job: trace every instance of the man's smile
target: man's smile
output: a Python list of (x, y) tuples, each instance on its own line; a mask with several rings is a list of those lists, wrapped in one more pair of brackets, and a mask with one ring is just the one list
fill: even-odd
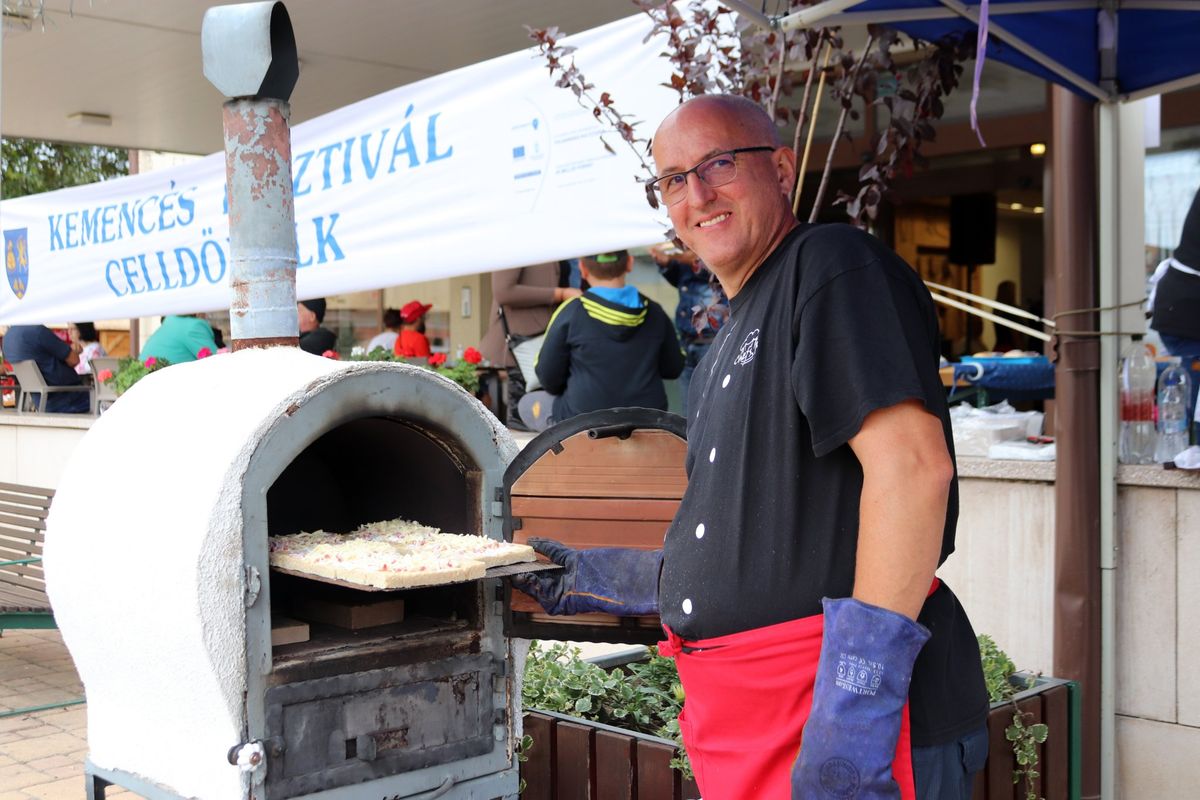
[(720, 223), (729, 218), (730, 214), (726, 212), (698, 223), (697, 227), (703, 228), (707, 228)]

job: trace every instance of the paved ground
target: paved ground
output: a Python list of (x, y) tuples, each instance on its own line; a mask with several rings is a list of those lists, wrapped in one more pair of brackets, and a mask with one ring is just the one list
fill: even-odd
[[(0, 800), (78, 800), (85, 797), (83, 763), (86, 753), (86, 705), (75, 705), (64, 708), (0, 717)], [(64, 702), (83, 697), (83, 690), (59, 633), (55, 630), (6, 630), (0, 638), (0, 714), (18, 709)], [(139, 796), (129, 792), (110, 788), (106, 796), (133, 800)]]

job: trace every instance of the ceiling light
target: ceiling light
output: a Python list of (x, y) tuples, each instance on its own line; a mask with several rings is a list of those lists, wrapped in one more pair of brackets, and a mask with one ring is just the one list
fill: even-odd
[(1010, 203), (1009, 207), (1011, 210), (1018, 211), (1022, 210), (1024, 207), (1022, 203), (1018, 202)]
[(107, 114), (103, 114), (84, 112), (77, 112), (72, 114), (68, 115), (67, 120), (69, 126), (76, 127), (90, 126), (95, 127), (111, 127), (112, 123), (112, 117)]
[(1043, 156), (1045, 153), (1047, 148), (1045, 143), (1034, 143), (1029, 146), (1029, 153), (1034, 156)]
[(1040, 214), (1044, 213), (1044, 207), (1042, 206), (1035, 206), (1033, 210), (1035, 214)]

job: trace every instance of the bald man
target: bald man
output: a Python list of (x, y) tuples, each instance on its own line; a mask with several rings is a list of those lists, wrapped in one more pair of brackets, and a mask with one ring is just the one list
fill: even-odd
[(960, 604), (934, 571), (953, 550), (957, 508), (957, 485), (948, 412), (937, 368), (939, 337), (932, 299), (912, 269), (876, 239), (848, 225), (798, 225), (787, 196), (795, 180), (795, 153), (780, 144), (775, 126), (754, 102), (733, 96), (702, 96), (680, 106), (663, 121), (652, 144), (658, 176), (650, 184), (681, 240), (717, 275), (731, 302), (731, 316), (696, 371), (689, 394), (687, 490), (661, 550), (653, 553), (611, 549), (572, 551), (539, 542), (567, 570), (521, 582), (553, 613), (658, 611), (669, 636), (661, 651), (675, 656), (687, 699), (679, 724), (705, 800), (752, 798), (906, 798), (966, 800), (987, 752), (987, 700), (975, 636)]

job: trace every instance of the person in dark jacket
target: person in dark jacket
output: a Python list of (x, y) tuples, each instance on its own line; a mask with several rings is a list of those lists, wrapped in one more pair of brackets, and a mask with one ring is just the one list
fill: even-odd
[(1200, 357), (1200, 192), (1194, 198), (1185, 220), (1180, 242), (1172, 256), (1160, 264), (1153, 277), (1150, 307), (1152, 313), (1151, 326), (1159, 335), (1167, 349), (1173, 356)]
[[(11, 325), (3, 338), (4, 359), (12, 363), (28, 360), (35, 361), (47, 386), (76, 386), (82, 383), (74, 368), (78, 363), (82, 343), (78, 340), (73, 344), (68, 344), (43, 325)], [(91, 409), (90, 394), (83, 392), (61, 393), (49, 393), (44, 402), (44, 410), (50, 413), (88, 413)]]
[(337, 336), (334, 332), (321, 326), (326, 312), (326, 302), (323, 297), (300, 301), (297, 305), (299, 328), (299, 347), (306, 352), (322, 356), (325, 352), (336, 349)]
[[(1160, 264), (1152, 277), (1148, 308), (1152, 314), (1150, 325), (1158, 334), (1168, 352), (1181, 358), (1186, 369), (1200, 363), (1200, 191), (1194, 198), (1186, 217), (1179, 245), (1170, 257)], [(1191, 395), (1188, 408), (1195, 409), (1200, 381), (1195, 380), (1196, 373), (1192, 372)]]
[(663, 380), (678, 377), (685, 363), (670, 319), (659, 305), (640, 294), (635, 287), (625, 285), (625, 277), (632, 267), (632, 260), (626, 250), (583, 258), (580, 264), (582, 277), (591, 287), (587, 292), (562, 304), (552, 317), (535, 368), (544, 390), (524, 395), (518, 409), (524, 423), (536, 431), (587, 411), (619, 407), (668, 408)]

